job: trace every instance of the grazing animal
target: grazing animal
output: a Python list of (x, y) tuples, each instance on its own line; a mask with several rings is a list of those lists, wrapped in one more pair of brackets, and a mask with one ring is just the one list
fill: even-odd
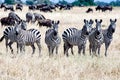
[(53, 54), (54, 49), (56, 48), (56, 54), (58, 54), (58, 48), (61, 42), (61, 39), (58, 33), (58, 27), (59, 21), (55, 22), (51, 22), (53, 23), (53, 28), (52, 29), (48, 29), (45, 34), (45, 42), (47, 45), (49, 52), (49, 56)]
[(113, 7), (112, 9), (112, 6), (107, 6), (109, 5), (103, 6), (104, 5), (99, 5), (95, 8), (97, 12), (98, 9), (100, 13), (100, 9), (103, 13), (104, 12), (107, 10), (112, 11)]
[(52, 10), (49, 6), (45, 6), (41, 8), (40, 7), (40, 11), (47, 12), (52, 12)]
[(93, 9), (92, 8), (88, 8), (88, 11), (87, 9), (86, 13), (93, 12)]
[(75, 28), (71, 28), (67, 29), (63, 32), (62, 36), (64, 43), (64, 54), (68, 56), (69, 56), (68, 53), (69, 48), (71, 48), (71, 51), (74, 56), (73, 50), (72, 48), (74, 47), (72, 46), (78, 46), (78, 53), (80, 54), (82, 49), (83, 49), (83, 53), (85, 56), (85, 49), (87, 38), (88, 37), (90, 32), (91, 32), (93, 21), (92, 20), (88, 21), (89, 20), (84, 19), (84, 23), (85, 23), (83, 26), (82, 30), (79, 30)]
[(18, 25), (16, 28), (15, 26), (15, 31), (17, 38), (16, 40), (18, 45), (18, 51), (20, 48), (20, 52), (24, 52), (25, 50), (25, 44), (27, 46), (31, 46), (32, 48), (32, 55), (33, 55), (35, 51), (35, 47), (34, 44), (36, 43), (38, 47), (39, 51), (39, 55), (40, 57), (41, 49), (41, 43), (40, 45), (41, 36), (40, 32), (36, 29), (32, 29), (26, 30), (21, 29), (20, 25), (19, 27)]
[(30, 23), (28, 22), (34, 23), (35, 22), (35, 18), (34, 14), (33, 14), (29, 12), (27, 13), (26, 14), (26, 22), (27, 22)]
[(4, 11), (11, 10), (9, 11), (14, 11), (14, 9), (13, 5), (7, 5), (4, 7)]
[(47, 28), (51, 28), (53, 24), (52, 23), (53, 21), (49, 19), (44, 19), (46, 20), (39, 20), (38, 23), (39, 26), (46, 26)]
[(104, 37), (103, 36), (101, 26), (102, 20), (98, 21), (96, 18), (95, 23), (96, 21), (96, 27), (92, 29), (91, 34), (89, 36), (89, 44), (90, 42), (89, 47), (89, 51), (91, 56), (91, 50), (93, 54), (96, 55), (97, 48), (98, 50), (98, 55), (100, 55), (100, 48), (103, 42)]
[(11, 18), (17, 22), (15, 23), (20, 23), (22, 20), (16, 13), (12, 12), (11, 11), (8, 15), (9, 18)]
[(4, 26), (2, 25), (7, 26), (14, 26), (15, 24), (15, 20), (11, 19), (13, 18), (6, 17), (4, 17), (0, 19), (1, 25)]
[(22, 12), (23, 6), (22, 4), (17, 4), (16, 6), (16, 10), (21, 10)]
[(45, 20), (46, 19), (42, 14), (34, 13), (33, 13), (35, 18), (35, 22), (41, 20)]
[(35, 10), (36, 9), (36, 5), (29, 5), (28, 8), (30, 10)]
[(113, 33), (115, 32), (116, 24), (117, 19), (114, 20), (110, 19), (110, 24), (108, 28), (108, 29), (103, 30), (104, 41), (105, 45), (105, 56), (107, 56), (107, 51), (113, 39)]
[[(5, 28), (4, 32), (3, 30), (3, 35), (0, 39), (0, 42), (4, 40), (2, 39), (5, 39), (6, 51), (8, 51), (8, 45), (10, 47), (11, 51), (12, 54), (13, 52), (13, 50), (11, 46), (14, 42), (16, 42), (15, 28), (18, 24), (22, 29), (26, 30), (27, 29), (27, 25), (26, 25), (25, 21), (21, 21), (21, 23), (14, 25), (16, 26), (10, 27), (12, 26)], [(7, 41), (10, 40), (10, 42)]]

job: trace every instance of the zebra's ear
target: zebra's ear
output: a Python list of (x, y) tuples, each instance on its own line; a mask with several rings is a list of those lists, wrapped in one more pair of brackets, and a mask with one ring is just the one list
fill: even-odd
[(85, 25), (87, 22), (87, 20), (85, 18), (84, 21)]
[(118, 21), (117, 20), (116, 18), (114, 22)]
[(100, 23), (102, 23), (102, 19), (100, 19)]
[(97, 23), (97, 19), (95, 19), (96, 24)]
[(110, 22), (112, 22), (112, 19), (110, 19)]
[(54, 21), (52, 21), (52, 24), (54, 24)]
[(58, 20), (57, 23), (58, 24), (61, 22)]

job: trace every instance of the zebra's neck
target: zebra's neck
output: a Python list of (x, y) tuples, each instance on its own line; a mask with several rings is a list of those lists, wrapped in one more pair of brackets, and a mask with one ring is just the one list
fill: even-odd
[(80, 38), (83, 40), (87, 39), (86, 38), (86, 36), (82, 31), (81, 34)]
[(113, 33), (109, 31), (107, 31), (107, 37), (110, 39), (112, 39)]

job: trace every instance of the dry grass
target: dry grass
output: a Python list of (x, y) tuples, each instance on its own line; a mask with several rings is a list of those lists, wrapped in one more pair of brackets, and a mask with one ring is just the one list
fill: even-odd
[[(63, 41), (61, 44), (59, 48), (59, 54), (49, 58), (48, 53), (48, 51), (46, 45), (44, 41), (44, 37), (45, 31), (48, 29), (44, 28), (38, 28), (40, 27), (35, 25), (37, 24), (28, 24), (28, 28), (34, 28), (32, 27), (39, 29), (42, 35), (41, 43), (42, 45), (42, 57), (38, 58), (38, 50), (36, 47), (36, 51), (33, 57), (31, 57), (31, 53), (32, 51), (30, 47), (26, 47), (26, 53), (24, 54), (17, 54), (15, 58), (13, 58), (13, 55), (9, 53), (11, 52), (6, 52), (5, 46), (5, 42), (4, 41), (0, 43), (0, 50), (1, 48), (0, 55), (0, 80), (120, 80), (120, 32), (120, 23), (119, 25), (120, 19), (120, 8), (116, 8), (111, 12), (100, 13), (95, 11), (94, 13), (90, 13), (88, 14), (84, 12), (88, 9), (86, 7), (80, 8), (76, 7), (72, 9), (74, 10), (66, 11), (58, 11), (51, 13), (45, 13), (37, 11), (34, 11), (42, 14), (47, 18), (55, 20), (60, 20), (59, 30), (60, 34), (61, 35), (65, 29), (71, 27), (75, 27), (79, 29), (81, 29), (83, 22), (84, 19), (103, 19), (103, 28), (107, 28), (109, 24), (109, 20), (110, 18), (114, 19), (117, 18), (117, 25), (113, 40), (108, 50), (108, 57), (104, 57), (104, 45), (102, 46), (101, 51), (101, 56), (99, 57), (93, 57), (89, 56), (88, 48), (88, 44), (87, 42), (86, 56), (81, 55), (81, 56), (77, 54), (77, 47), (74, 47), (74, 51), (75, 55), (74, 56), (70, 55), (71, 56), (67, 58), (67, 57), (63, 55)], [(24, 7), (24, 9), (22, 12), (18, 11), (16, 13), (23, 19), (25, 19), (25, 13), (28, 12), (27, 7)], [(8, 15), (9, 11), (7, 12), (3, 12), (3, 10), (0, 10), (0, 18)], [(4, 28), (5, 27), (1, 27), (0, 30), (0, 36), (2, 36)], [(16, 46), (14, 43), (13, 48), (14, 46), (14, 50), (16, 53)]]

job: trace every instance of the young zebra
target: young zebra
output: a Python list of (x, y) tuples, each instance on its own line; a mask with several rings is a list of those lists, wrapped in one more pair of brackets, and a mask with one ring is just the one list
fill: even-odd
[[(12, 54), (13, 52), (13, 50), (11, 46), (14, 42), (16, 42), (15, 28), (15, 27), (19, 25), (22, 29), (26, 30), (27, 28), (26, 22), (25, 21), (21, 21), (20, 23), (15, 25), (15, 26), (12, 27), (12, 26), (5, 28), (4, 32), (3, 30), (3, 35), (0, 39), (0, 42), (4, 40), (2, 39), (5, 39), (6, 51), (8, 51), (8, 46), (10, 47)], [(9, 39), (10, 40), (9, 45), (8, 43)]]
[(38, 47), (39, 51), (39, 55), (40, 57), (41, 49), (41, 44), (40, 43), (41, 35), (39, 31), (35, 29), (24, 30), (20, 28), (22, 27), (19, 26), (15, 27), (15, 29), (17, 38), (16, 41), (17, 39), (18, 49), (20, 49), (20, 53), (21, 52), (25, 51), (25, 44), (27, 46), (31, 46), (33, 51), (32, 54), (33, 55), (35, 51), (35, 48), (34, 43), (36, 43)]
[(103, 37), (104, 39), (102, 32), (101, 26), (102, 20), (98, 21), (96, 18), (95, 23), (96, 21), (96, 27), (93, 29), (92, 30), (90, 35), (89, 36), (89, 43), (90, 41), (89, 46), (89, 51), (91, 56), (91, 50), (92, 52), (92, 53), (96, 55), (97, 48), (98, 50), (98, 54), (100, 54), (100, 49), (101, 45), (103, 42)]
[(45, 42), (47, 45), (49, 51), (49, 55), (50, 57), (52, 53), (53, 54), (54, 49), (56, 48), (56, 55), (58, 52), (58, 48), (61, 42), (61, 38), (59, 36), (58, 31), (58, 27), (59, 21), (55, 22), (53, 20), (52, 25), (53, 23), (53, 28), (52, 29), (48, 29), (46, 32), (45, 37)]
[(89, 20), (84, 19), (84, 23), (85, 23), (82, 29), (83, 30), (79, 30), (75, 28), (71, 28), (67, 29), (63, 32), (62, 36), (64, 43), (64, 55), (65, 53), (68, 57), (68, 51), (70, 47), (71, 49), (71, 53), (74, 54), (73, 51), (73, 46), (76, 46), (74, 45), (78, 46), (78, 52), (80, 55), (82, 49), (83, 51), (84, 56), (85, 54), (85, 48), (87, 37), (88, 37), (90, 32), (91, 32), (93, 21), (92, 20), (88, 21)]
[(108, 29), (103, 30), (104, 41), (105, 45), (105, 56), (107, 56), (107, 50), (110, 45), (113, 38), (113, 33), (115, 32), (116, 24), (117, 19), (114, 20), (110, 19), (110, 24), (108, 28)]

